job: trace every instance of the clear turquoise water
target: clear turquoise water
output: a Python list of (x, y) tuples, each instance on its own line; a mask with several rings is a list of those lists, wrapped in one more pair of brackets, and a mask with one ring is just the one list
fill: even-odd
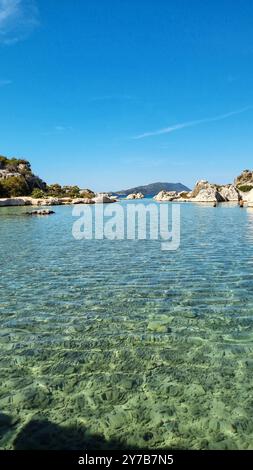
[(25, 208), (0, 208), (0, 448), (43, 448), (128, 447), (208, 449), (253, 449), (253, 211), (226, 205), (217, 208), (201, 205), (181, 204), (182, 238), (180, 249), (175, 252), (161, 251), (159, 241), (74, 241), (71, 233), (73, 220), (70, 207), (57, 207), (55, 216), (41, 218), (23, 216)]

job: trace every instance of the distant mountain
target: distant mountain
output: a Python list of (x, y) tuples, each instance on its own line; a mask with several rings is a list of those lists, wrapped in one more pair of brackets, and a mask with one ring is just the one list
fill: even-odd
[(149, 185), (140, 186), (124, 190), (117, 191), (112, 193), (114, 195), (128, 195), (132, 193), (134, 193), (141, 192), (143, 195), (148, 196), (153, 196), (157, 194), (162, 190), (167, 191), (175, 191), (179, 192), (184, 191), (190, 191), (190, 189), (184, 185), (180, 183), (166, 183), (156, 182), (158, 183), (147, 184)]

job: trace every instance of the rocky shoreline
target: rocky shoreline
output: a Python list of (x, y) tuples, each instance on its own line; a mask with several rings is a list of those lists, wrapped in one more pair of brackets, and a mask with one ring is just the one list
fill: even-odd
[(45, 198), (41, 198), (39, 199), (27, 196), (22, 197), (4, 198), (0, 198), (0, 207), (17, 206), (50, 206), (65, 205), (88, 204), (96, 204), (113, 203), (117, 202), (117, 198), (110, 196), (106, 194), (98, 194), (93, 198), (70, 198), (66, 197), (60, 198), (55, 198), (51, 197)]
[[(236, 186), (232, 185), (217, 186), (206, 181), (202, 180), (197, 182), (193, 190), (189, 192), (182, 192), (178, 193), (174, 191), (162, 191), (152, 198), (158, 202), (175, 202), (210, 203), (214, 204), (227, 202), (228, 203), (236, 203), (242, 205), (246, 203), (249, 207), (253, 207), (253, 188), (247, 192), (240, 191)], [(55, 197), (39, 198), (35, 198), (28, 196), (8, 198), (0, 198), (0, 207), (23, 206), (51, 206), (66, 205), (89, 204), (105, 204), (119, 202), (116, 197), (101, 193), (92, 198), (75, 198), (65, 197), (59, 198)], [(146, 197), (140, 193), (133, 194), (132, 194), (123, 199), (128, 200), (141, 200)]]
[(157, 202), (163, 202), (169, 201), (178, 202), (211, 203), (216, 206), (218, 203), (236, 203), (241, 205), (242, 207), (245, 202), (249, 207), (253, 206), (253, 185), (251, 188), (249, 185), (249, 191), (242, 191), (234, 184), (220, 185), (212, 184), (205, 180), (199, 180), (196, 184), (193, 190), (189, 192), (183, 192), (179, 193), (173, 192), (168, 192), (162, 191), (157, 195), (154, 198)]
[[(152, 198), (158, 202), (183, 202), (206, 203), (210, 203), (215, 206), (219, 203), (238, 203), (242, 208), (245, 203), (249, 207), (253, 207), (253, 171), (244, 170), (235, 180), (232, 184), (219, 185), (211, 183), (205, 180), (198, 181), (192, 191), (161, 191)], [(78, 195), (60, 197), (48, 195), (42, 193), (42, 197), (24, 196), (0, 198), (0, 207), (13, 206), (49, 206), (64, 205), (87, 204), (101, 204), (114, 203), (118, 201), (117, 196), (113, 196), (107, 193), (95, 193), (89, 190), (78, 190)], [(125, 200), (142, 200), (146, 196), (140, 192), (136, 192), (126, 196)]]

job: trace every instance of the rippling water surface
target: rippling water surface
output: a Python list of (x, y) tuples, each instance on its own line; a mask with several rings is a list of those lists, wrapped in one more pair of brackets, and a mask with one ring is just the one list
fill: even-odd
[(212, 449), (253, 449), (253, 211), (223, 204), (216, 209), (203, 205), (181, 204), (182, 232), (181, 248), (175, 252), (161, 251), (159, 241), (142, 241), (74, 240), (71, 233), (73, 220), (71, 207), (55, 207), (55, 216), (38, 218), (24, 216), (25, 208), (0, 208), (0, 448), (47, 448), (49, 441), (52, 448), (123, 447)]

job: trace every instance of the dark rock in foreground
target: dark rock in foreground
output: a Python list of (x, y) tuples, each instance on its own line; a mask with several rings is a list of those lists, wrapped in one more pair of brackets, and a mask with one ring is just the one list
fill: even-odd
[(31, 212), (29, 212), (26, 214), (33, 216), (43, 216), (55, 214), (55, 212), (51, 210), (47, 209), (43, 209), (41, 210), (35, 210)]

